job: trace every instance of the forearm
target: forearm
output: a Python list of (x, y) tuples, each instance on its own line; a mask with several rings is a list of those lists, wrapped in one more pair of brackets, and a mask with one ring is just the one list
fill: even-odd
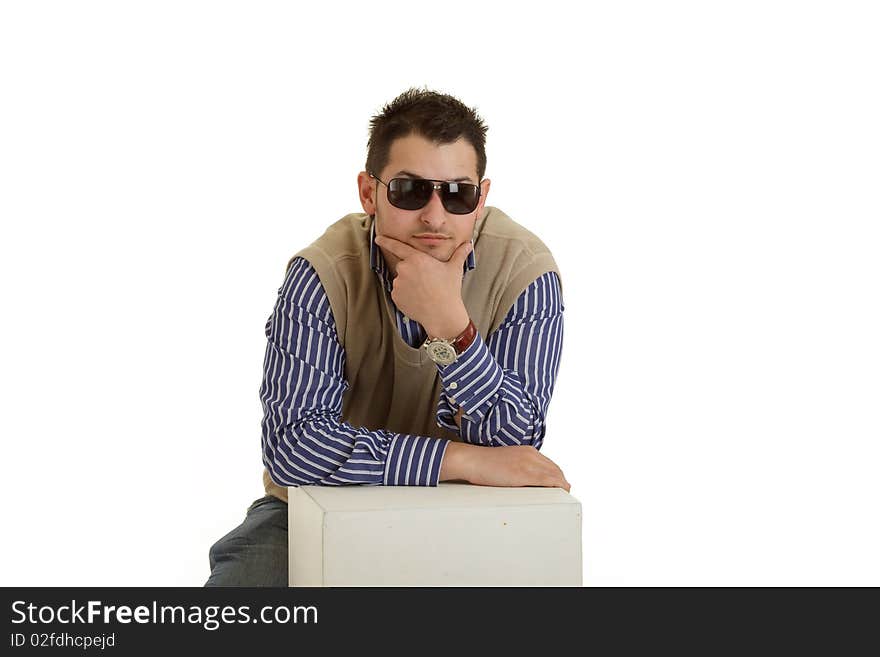
[(338, 485), (436, 485), (447, 441), (380, 430), (370, 431), (356, 428), (341, 419), (342, 400), (347, 386), (344, 376), (345, 353), (339, 343), (330, 306), (316, 273), (306, 261), (298, 259), (293, 261), (280, 290), (275, 309), (266, 326), (267, 345), (260, 396), (263, 408), (262, 433), (263, 462), (276, 484), (290, 486), (315, 484)]
[(318, 485), (395, 485), (434, 486), (439, 482), (440, 468), (448, 441), (434, 438), (395, 433), (382, 430), (365, 432), (341, 421), (328, 418), (314, 418), (309, 421), (286, 427), (278, 434), (266, 432), (263, 443), (264, 463), (276, 483), (283, 486)]
[(441, 426), (459, 433), (463, 440), (473, 444), (493, 446), (530, 445), (540, 449), (545, 432), (545, 417), (554, 386), (560, 360), (563, 331), (561, 288), (554, 272), (539, 278), (522, 293), (498, 329), (484, 343), (479, 338), (451, 365), (439, 368), (443, 390), (438, 403), (437, 418)]
[(441, 425), (451, 430), (457, 430), (464, 441), (476, 445), (498, 446), (529, 445), (540, 447), (545, 431), (544, 419), (553, 377), (549, 371), (535, 384), (530, 386), (516, 370), (502, 368), (489, 346), (478, 340), (460, 356), (461, 363), (457, 362), (440, 371), (443, 390), (438, 403), (437, 416)]

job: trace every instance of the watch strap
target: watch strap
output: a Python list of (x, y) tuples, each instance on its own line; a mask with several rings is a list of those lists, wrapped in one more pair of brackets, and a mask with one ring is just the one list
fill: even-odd
[(456, 352), (459, 355), (465, 351), (474, 341), (477, 334), (477, 330), (472, 320), (469, 317), (469, 323), (462, 333), (453, 340), (452, 341), (452, 345)]

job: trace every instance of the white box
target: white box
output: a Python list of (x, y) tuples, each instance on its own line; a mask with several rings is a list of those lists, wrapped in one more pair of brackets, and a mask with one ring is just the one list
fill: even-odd
[(561, 488), (499, 488), (444, 482), (436, 487), (338, 487), (310, 486), (289, 488), (289, 583), (296, 586), (582, 586), (581, 504)]

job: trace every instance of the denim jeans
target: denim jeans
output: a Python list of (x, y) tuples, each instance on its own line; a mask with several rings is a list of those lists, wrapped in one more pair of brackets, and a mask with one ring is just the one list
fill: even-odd
[(253, 502), (249, 508), (243, 523), (221, 538), (210, 548), (209, 559), (211, 574), (204, 586), (239, 586), (288, 587), (288, 504), (278, 499), (268, 495)]

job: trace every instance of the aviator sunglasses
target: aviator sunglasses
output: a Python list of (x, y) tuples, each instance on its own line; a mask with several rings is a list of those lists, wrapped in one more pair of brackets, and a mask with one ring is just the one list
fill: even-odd
[(371, 177), (386, 186), (388, 201), (395, 207), (405, 210), (418, 210), (427, 205), (434, 191), (438, 190), (443, 206), (449, 213), (459, 215), (469, 214), (475, 210), (479, 202), (481, 191), (479, 185), (467, 183), (415, 178), (394, 178), (386, 183), (370, 172)]

